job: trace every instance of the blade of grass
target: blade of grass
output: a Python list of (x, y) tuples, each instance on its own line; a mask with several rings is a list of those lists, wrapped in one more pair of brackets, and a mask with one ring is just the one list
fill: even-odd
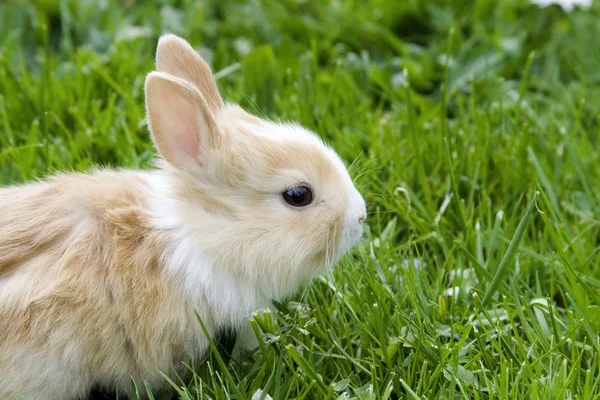
[(487, 305), (495, 293), (498, 287), (509, 271), (509, 267), (514, 257), (525, 232), (528, 224), (529, 217), (534, 207), (539, 192), (535, 192), (524, 215), (521, 219), (510, 243), (490, 284), (482, 301), (482, 306), (487, 306)]

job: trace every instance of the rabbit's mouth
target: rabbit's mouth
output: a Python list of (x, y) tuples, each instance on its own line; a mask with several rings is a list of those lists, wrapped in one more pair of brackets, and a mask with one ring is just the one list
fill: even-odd
[(344, 219), (344, 228), (340, 238), (338, 250), (340, 258), (359, 242), (363, 233), (363, 223), (366, 218), (366, 205), (363, 198), (353, 185), (348, 188), (348, 194), (349, 204)]
[(339, 259), (344, 255), (353, 247), (359, 242), (362, 236), (363, 232), (362, 224), (357, 221), (353, 221), (347, 225), (340, 239), (339, 252)]

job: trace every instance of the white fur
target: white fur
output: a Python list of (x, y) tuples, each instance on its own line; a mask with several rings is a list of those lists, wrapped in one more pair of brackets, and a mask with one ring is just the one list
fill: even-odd
[[(182, 203), (172, 196), (168, 181), (159, 172), (147, 175), (152, 191), (150, 199), (152, 216), (151, 220), (155, 229), (167, 231), (171, 239), (170, 247), (165, 250), (163, 255), (165, 264), (173, 278), (177, 281), (195, 309), (209, 309), (217, 325), (222, 327), (237, 326), (251, 315), (256, 310), (269, 304), (269, 299), (256, 289), (228, 274), (205, 255), (202, 246), (203, 239), (222, 226), (216, 217), (205, 212), (200, 208), (192, 208)], [(205, 235), (199, 234), (203, 231)]]

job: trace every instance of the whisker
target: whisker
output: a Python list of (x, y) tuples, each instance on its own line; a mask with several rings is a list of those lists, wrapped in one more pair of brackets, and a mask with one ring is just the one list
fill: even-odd
[(378, 166), (362, 172), (359, 176), (354, 175), (359, 172), (365, 167), (371, 163), (375, 162), (380, 160), (380, 158), (376, 158), (378, 159), (374, 159), (368, 160), (364, 163), (355, 168), (356, 171), (352, 171), (351, 174), (352, 179), (354, 180), (358, 179), (366, 173), (377, 170), (383, 168), (383, 164)]
[(374, 215), (380, 215), (395, 214), (397, 215), (398, 213), (394, 211), (374, 211), (372, 212), (367, 212), (367, 216)]
[(387, 202), (387, 198), (382, 194), (378, 193), (369, 193), (369, 197), (377, 197), (382, 199), (386, 202)]
[(362, 151), (357, 155), (348, 168), (348, 171), (351, 171), (354, 165), (359, 158), (364, 154), (364, 150), (360, 150)]
[(248, 95), (238, 90), (238, 93), (242, 95), (242, 96), (252, 107), (257, 115), (258, 116), (263, 118), (264, 119), (268, 119), (267, 115), (263, 111), (253, 99)]
[(369, 159), (364, 162), (363, 163), (351, 166), (351, 168), (348, 168), (349, 172), (350, 173), (352, 177), (354, 177), (356, 173), (360, 171), (368, 165), (373, 162), (377, 161), (377, 159)]
[(364, 176), (369, 173), (379, 170), (383, 168), (383, 166), (377, 166), (379, 167), (372, 168), (364, 171), (360, 174), (357, 176), (352, 178), (352, 179), (357, 181)]

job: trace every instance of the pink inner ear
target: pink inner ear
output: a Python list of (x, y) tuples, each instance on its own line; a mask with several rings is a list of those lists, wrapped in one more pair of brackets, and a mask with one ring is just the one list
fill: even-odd
[(198, 105), (185, 89), (169, 82), (165, 82), (159, 93), (161, 103), (157, 109), (160, 116), (157, 120), (161, 139), (157, 141), (157, 145), (164, 145), (159, 150), (168, 161), (175, 165), (182, 167), (200, 163), (201, 129), (205, 128)]
[(181, 169), (194, 168), (202, 164), (200, 160), (203, 152), (200, 146), (207, 146), (207, 141), (213, 133), (213, 121), (201, 96), (195, 89), (184, 82), (156, 72), (150, 74), (146, 84), (146, 90), (148, 117), (150, 123), (154, 141), (157, 149), (164, 159), (174, 166)]
[(178, 148), (178, 152), (182, 153), (193, 161), (199, 163), (200, 161), (199, 153), (200, 147), (200, 119), (199, 112), (194, 105), (188, 103), (175, 105), (173, 118), (179, 121), (171, 135), (173, 135), (175, 141), (174, 145)]

